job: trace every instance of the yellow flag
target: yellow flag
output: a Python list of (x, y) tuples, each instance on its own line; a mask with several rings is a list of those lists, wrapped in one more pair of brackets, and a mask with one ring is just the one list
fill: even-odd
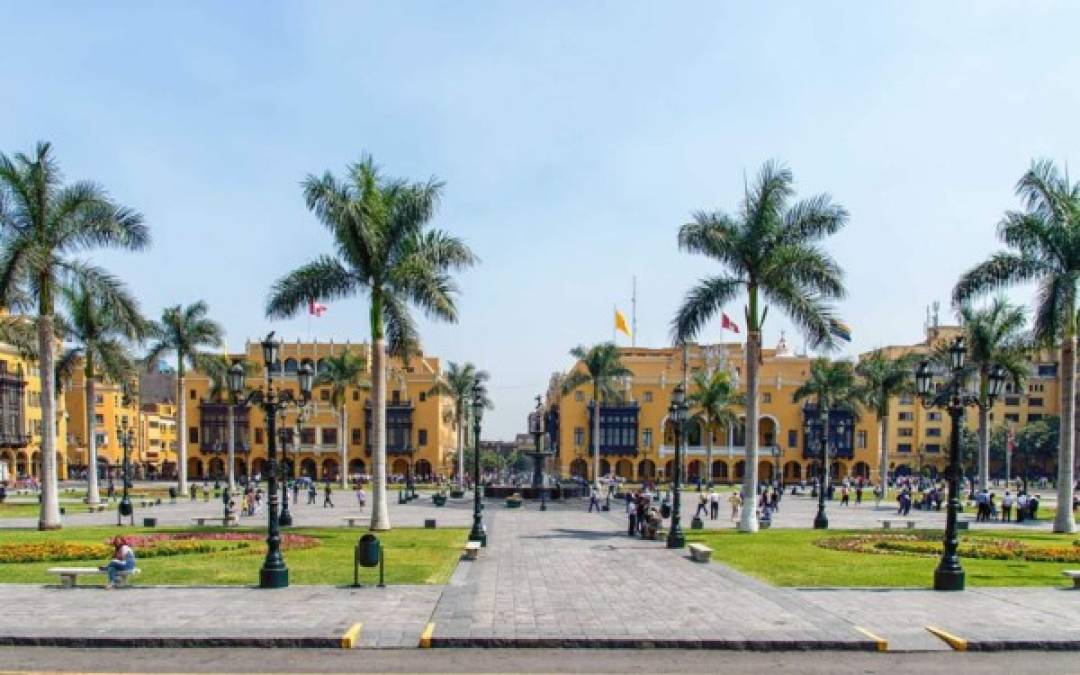
[(615, 329), (624, 333), (627, 337), (631, 336), (630, 330), (625, 315), (615, 308), (615, 314), (614, 319), (615, 325)]

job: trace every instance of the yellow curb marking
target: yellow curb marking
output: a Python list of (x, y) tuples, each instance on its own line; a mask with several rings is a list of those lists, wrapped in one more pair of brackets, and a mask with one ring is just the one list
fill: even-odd
[(952, 634), (940, 628), (932, 626), (926, 626), (927, 630), (944, 641), (957, 651), (966, 651), (968, 647), (968, 641)]
[(869, 638), (876, 643), (876, 649), (880, 652), (888, 651), (888, 641), (866, 629), (855, 625), (855, 629)]
[(359, 637), (362, 627), (362, 623), (358, 622), (352, 625), (346, 630), (341, 639), (341, 648), (346, 649), (352, 649), (359, 643)]
[(432, 635), (434, 631), (435, 625), (433, 622), (429, 622), (421, 634), (419, 648), (430, 648)]

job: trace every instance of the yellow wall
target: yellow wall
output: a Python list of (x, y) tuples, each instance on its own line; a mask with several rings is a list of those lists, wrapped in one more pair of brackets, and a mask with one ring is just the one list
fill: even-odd
[[(4, 440), (0, 446), (0, 461), (6, 465), (8, 476), (12, 479), (22, 476), (40, 476), (40, 451), (42, 439), (41, 427), (42, 413), (40, 402), (41, 385), (37, 364), (21, 357), (16, 349), (7, 344), (0, 344), (0, 359), (10, 381), (21, 381), (23, 385), (22, 424), (9, 425), (7, 421), (1, 426), (3, 433), (0, 437)], [(66, 479), (69, 456), (66, 450), (67, 421), (65, 417), (64, 396), (59, 396), (57, 406), (58, 477)]]

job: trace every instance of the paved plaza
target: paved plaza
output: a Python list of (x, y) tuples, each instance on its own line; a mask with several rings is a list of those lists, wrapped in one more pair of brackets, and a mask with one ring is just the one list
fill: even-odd
[[(752, 650), (857, 650), (930, 651), (1033, 648), (1080, 649), (1080, 593), (1061, 588), (970, 589), (954, 595), (907, 589), (798, 589), (774, 587), (718, 563), (694, 564), (685, 550), (668, 550), (662, 543), (627, 537), (624, 509), (613, 499), (610, 512), (586, 513), (584, 501), (552, 504), (544, 513), (531, 501), (520, 509), (506, 509), (501, 501), (489, 500), (484, 511), (491, 542), (476, 561), (461, 560), (447, 585), (372, 587), (295, 586), (279, 590), (232, 587), (136, 587), (112, 591), (89, 587), (71, 590), (27, 584), (0, 586), (0, 600), (8, 607), (34, 609), (0, 614), (0, 645), (166, 646), (259, 645), (318, 647), (653, 647)], [(440, 509), (426, 495), (408, 504), (390, 503), (394, 527), (418, 527), (433, 517), (440, 527), (467, 527), (471, 522), (471, 499), (455, 500)], [(293, 507), (298, 526), (342, 527), (342, 517), (362, 514), (350, 492), (340, 492), (334, 509), (302, 503)], [(137, 516), (154, 515), (161, 525), (188, 525), (192, 516), (220, 514), (220, 502), (200, 500), (137, 509)], [(878, 519), (895, 511), (870, 503), (844, 508), (830, 504), (832, 528), (879, 528)], [(775, 527), (808, 527), (817, 505), (808, 496), (784, 497)], [(66, 525), (115, 525), (115, 512), (90, 514), (71, 508)], [(942, 527), (944, 514), (913, 512), (922, 527)], [(689, 526), (697, 493), (687, 492), (683, 517)], [(732, 528), (726, 507), (709, 527)], [(3, 519), (2, 527), (34, 526), (34, 519)], [(241, 523), (259, 528), (265, 521), (261, 516)]]

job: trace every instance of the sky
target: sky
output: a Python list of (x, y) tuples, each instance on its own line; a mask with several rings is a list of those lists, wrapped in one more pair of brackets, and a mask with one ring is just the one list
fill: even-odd
[[(0, 153), (30, 152), (37, 140), (51, 140), (67, 179), (92, 179), (147, 219), (154, 245), (139, 254), (94, 251), (83, 255), (123, 277), (152, 318), (167, 306), (205, 299), (234, 349), (272, 329), (287, 339), (368, 340), (367, 298), (332, 302), (322, 318), (269, 322), (262, 311), (272, 281), (332, 247), (330, 236), (305, 208), (299, 185), (307, 174), (343, 170), (369, 152), (387, 175), (420, 180), (436, 175), (447, 184), (433, 225), (465, 239), (482, 263), (459, 275), (458, 324), (419, 321), (424, 350), (445, 360), (472, 362), (489, 371), (495, 409), (485, 416), (484, 437), (507, 440), (525, 429), (526, 414), (553, 372), (571, 367), (570, 347), (612, 339), (612, 305), (629, 314), (632, 278), (637, 276), (637, 345), (665, 347), (676, 306), (697, 279), (720, 270), (715, 262), (678, 251), (676, 232), (695, 210), (737, 210), (744, 183), (770, 158), (790, 165), (800, 197), (826, 192), (851, 212), (848, 226), (823, 244), (844, 269), (848, 295), (836, 308), (854, 333), (842, 355), (921, 339), (928, 304), (940, 300), (943, 323), (952, 319), (947, 297), (959, 274), (1000, 247), (994, 229), (1005, 210), (1020, 207), (1013, 186), (1035, 157), (1073, 164), (1080, 158), (1080, 51), (1074, 47), (1080, 4), (1067, 2), (917, 2), (470, 2), (61, 2), (0, 0)], [(770, 312), (763, 339), (771, 347), (785, 330), (791, 345), (803, 343), (780, 312)], [(720, 338), (717, 320), (700, 337), (705, 342)], [(1031, 303), (1031, 288), (1011, 292), (1016, 302)], [(725, 310), (741, 324), (742, 299)]]

